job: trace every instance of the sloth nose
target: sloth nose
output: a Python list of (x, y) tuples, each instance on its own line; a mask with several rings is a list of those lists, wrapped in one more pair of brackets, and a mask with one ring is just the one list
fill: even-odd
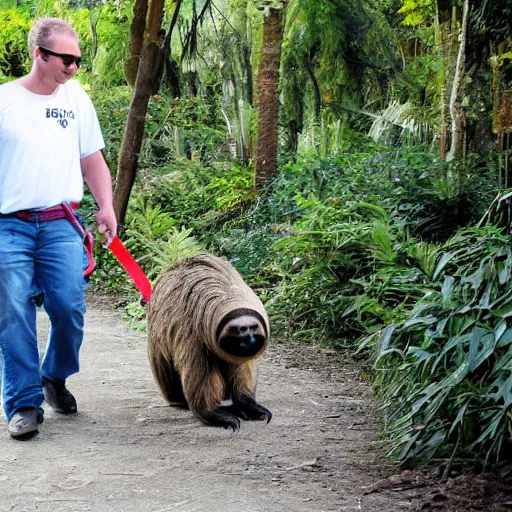
[(258, 353), (264, 345), (265, 341), (264, 337), (258, 334), (247, 333), (245, 334), (238, 333), (237, 335), (228, 336), (221, 339), (220, 342), (220, 347), (228, 353), (245, 358), (251, 357)]
[(243, 348), (245, 349), (250, 347), (254, 345), (257, 341), (255, 337), (251, 334), (251, 335), (244, 337), (240, 344), (241, 348)]

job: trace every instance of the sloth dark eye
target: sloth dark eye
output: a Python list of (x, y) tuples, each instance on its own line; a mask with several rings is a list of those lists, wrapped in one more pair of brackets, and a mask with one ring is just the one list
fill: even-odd
[(239, 326), (233, 325), (229, 327), (228, 331), (233, 334), (240, 333), (246, 333), (249, 331), (255, 332), (258, 328), (258, 324), (256, 323), (248, 326), (246, 325)]

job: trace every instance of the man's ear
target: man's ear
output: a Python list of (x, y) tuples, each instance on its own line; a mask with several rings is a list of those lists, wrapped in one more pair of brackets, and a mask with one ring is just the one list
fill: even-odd
[(36, 59), (39, 55), (46, 63), (48, 61), (49, 57), (47, 54), (46, 56), (43, 52), (42, 53), (38, 47), (36, 47), (35, 52), (35, 57)]

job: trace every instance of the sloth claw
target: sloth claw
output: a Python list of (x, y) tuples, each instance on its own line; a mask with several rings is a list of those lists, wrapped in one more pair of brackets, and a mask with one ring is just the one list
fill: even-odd
[(224, 428), (225, 429), (231, 429), (233, 433), (238, 432), (240, 428), (240, 420), (237, 418), (225, 423)]
[(222, 427), (225, 429), (230, 429), (234, 432), (237, 432), (240, 428), (240, 419), (234, 415), (225, 407), (220, 407), (212, 412), (200, 415), (198, 415), (199, 417), (205, 424), (213, 426)]
[(267, 424), (271, 421), (272, 417), (272, 413), (268, 410), (262, 407), (263, 411), (257, 411), (259, 412), (259, 416), (255, 417), (254, 419), (265, 421), (265, 419)]
[(222, 421), (224, 422), (224, 428), (226, 429), (230, 429), (233, 431), (231, 432), (236, 432), (240, 430), (240, 425), (241, 423), (239, 418), (230, 414), (224, 414), (223, 417)]
[(266, 420), (267, 425), (269, 423), (272, 417), (271, 411), (267, 409), (258, 403), (252, 397), (244, 396), (240, 396), (242, 397), (235, 398), (233, 402), (233, 407), (240, 412), (235, 413), (243, 419), (252, 420)]

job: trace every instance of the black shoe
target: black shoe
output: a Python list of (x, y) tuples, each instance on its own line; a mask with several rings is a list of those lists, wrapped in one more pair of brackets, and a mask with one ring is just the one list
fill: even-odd
[(26, 407), (22, 407), (15, 412), (8, 424), (8, 433), (14, 438), (26, 439), (38, 433), (38, 424), (42, 423), (44, 419), (44, 412), (42, 408)]
[(57, 412), (63, 414), (72, 414), (77, 412), (77, 404), (74, 397), (65, 386), (65, 381), (52, 381), (43, 377), (42, 382), (43, 390), (46, 402)]

